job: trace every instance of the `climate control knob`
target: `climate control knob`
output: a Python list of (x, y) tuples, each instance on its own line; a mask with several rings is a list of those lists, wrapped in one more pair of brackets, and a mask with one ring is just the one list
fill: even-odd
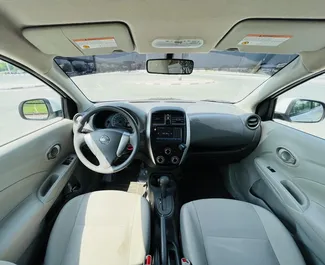
[(172, 152), (171, 148), (167, 147), (164, 149), (164, 153), (167, 155), (170, 155)]
[(176, 165), (177, 164), (179, 163), (179, 157), (177, 156), (173, 156), (171, 159), (172, 164)]
[(162, 156), (158, 156), (156, 159), (157, 163), (159, 164), (163, 164), (165, 162), (165, 158)]

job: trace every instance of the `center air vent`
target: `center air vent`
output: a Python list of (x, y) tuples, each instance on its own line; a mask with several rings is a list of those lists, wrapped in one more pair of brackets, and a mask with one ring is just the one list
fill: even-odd
[(152, 116), (152, 124), (159, 125), (164, 125), (165, 123), (165, 114), (163, 113), (153, 113)]
[(253, 130), (259, 127), (261, 121), (259, 116), (257, 115), (252, 115), (248, 117), (246, 121), (246, 125), (249, 129)]
[(172, 118), (171, 118), (173, 126), (174, 125), (184, 125), (185, 121), (185, 118), (183, 114), (172, 114)]

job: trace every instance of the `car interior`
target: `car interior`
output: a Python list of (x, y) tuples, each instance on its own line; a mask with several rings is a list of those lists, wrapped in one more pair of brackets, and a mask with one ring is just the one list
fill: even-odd
[(320, 265), (325, 264), (325, 162), (322, 152), (325, 148), (325, 82), (322, 75), (325, 71), (325, 2), (320, 0), (253, 1), (191, 0), (162, 1), (44, 0), (0, 0), (0, 109), (3, 117), (0, 130), (0, 265), (96, 265), (100, 264), (129, 265)]

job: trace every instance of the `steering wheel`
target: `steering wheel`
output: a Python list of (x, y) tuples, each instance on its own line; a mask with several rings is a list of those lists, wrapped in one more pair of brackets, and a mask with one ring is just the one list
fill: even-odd
[[(140, 138), (139, 130), (135, 120), (128, 112), (119, 107), (107, 106), (101, 106), (89, 111), (86, 115), (76, 114), (73, 119), (74, 122), (73, 127), (74, 136), (73, 140), (75, 151), (78, 157), (83, 164), (90, 169), (98, 173), (107, 174), (118, 172), (130, 165), (134, 158), (139, 146)], [(133, 132), (131, 133), (125, 130), (112, 128), (104, 129), (100, 129), (87, 133), (83, 133), (82, 131), (87, 121), (94, 115), (102, 111), (109, 111), (119, 113), (125, 116), (131, 127)], [(88, 160), (81, 151), (81, 145), (86, 144), (97, 159), (100, 165), (95, 165)], [(132, 152), (126, 160), (119, 165), (112, 165), (115, 160), (122, 155), (129, 144), (131, 144), (133, 148)]]

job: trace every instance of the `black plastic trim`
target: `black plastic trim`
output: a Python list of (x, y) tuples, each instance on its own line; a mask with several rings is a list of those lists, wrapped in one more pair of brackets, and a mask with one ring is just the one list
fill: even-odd
[(256, 110), (256, 114), (258, 114), (261, 118), (262, 121), (272, 120), (276, 104), (277, 100), (277, 98), (268, 98), (260, 103), (257, 107)]
[(164, 216), (161, 216), (160, 219), (161, 237), (161, 261), (162, 265), (169, 265), (167, 264), (168, 260), (167, 244), (166, 231), (166, 221)]

